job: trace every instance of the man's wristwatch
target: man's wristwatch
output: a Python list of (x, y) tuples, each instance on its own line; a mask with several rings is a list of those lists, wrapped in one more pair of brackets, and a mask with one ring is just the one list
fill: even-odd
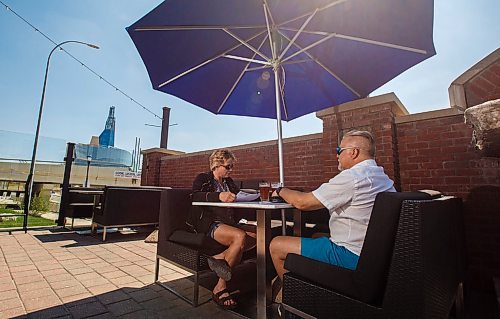
[(275, 192), (276, 192), (277, 195), (280, 196), (280, 191), (281, 191), (283, 187), (278, 187)]

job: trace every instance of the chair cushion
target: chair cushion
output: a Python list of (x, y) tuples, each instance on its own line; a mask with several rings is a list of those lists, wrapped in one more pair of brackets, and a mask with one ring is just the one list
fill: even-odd
[(178, 230), (173, 232), (168, 241), (170, 241), (196, 249), (208, 255), (214, 255), (226, 249), (226, 246), (221, 245), (211, 238), (207, 236), (203, 233), (194, 233), (183, 230)]
[(327, 288), (342, 291), (350, 295), (355, 295), (355, 292), (353, 291), (352, 278), (354, 271), (349, 269), (340, 267), (322, 262), (299, 255), (290, 253), (285, 260), (285, 269), (286, 269), (298, 275), (303, 278), (314, 282), (325, 288)]

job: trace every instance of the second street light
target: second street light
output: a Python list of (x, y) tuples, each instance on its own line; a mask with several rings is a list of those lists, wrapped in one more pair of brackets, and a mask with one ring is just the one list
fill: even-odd
[(91, 156), (87, 156), (87, 162), (86, 177), (84, 187), (89, 187), (89, 183), (88, 179), (89, 175), (89, 170), (90, 164), (92, 160), (92, 157)]
[(65, 41), (58, 44), (50, 51), (47, 61), (46, 65), (44, 81), (42, 92), (41, 100), (39, 109), (37, 126), (36, 130), (31, 162), (30, 166), (30, 170), (26, 181), (24, 199), (24, 214), (23, 229), (26, 233), (27, 229), (27, 221), (31, 200), (31, 196), (33, 184), (33, 173), (34, 175), (36, 157), (38, 142), (39, 134), (41, 123), (47, 81), (50, 61), (51, 57), (55, 50), (59, 48), (63, 45), (69, 43), (73, 43), (82, 44), (95, 49), (100, 49), (97, 45), (87, 43), (79, 41), (69, 40), (70, 41)]

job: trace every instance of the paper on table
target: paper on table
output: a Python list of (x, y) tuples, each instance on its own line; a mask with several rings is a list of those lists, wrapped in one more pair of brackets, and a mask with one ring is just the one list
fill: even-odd
[(245, 202), (252, 201), (260, 197), (260, 194), (258, 193), (253, 194), (240, 191), (236, 196), (236, 202)]

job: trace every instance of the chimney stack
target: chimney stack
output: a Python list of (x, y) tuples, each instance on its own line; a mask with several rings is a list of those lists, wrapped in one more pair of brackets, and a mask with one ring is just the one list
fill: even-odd
[(163, 107), (163, 111), (162, 126), (161, 133), (160, 148), (168, 149), (167, 148), (168, 136), (169, 122), (170, 108), (168, 107)]

